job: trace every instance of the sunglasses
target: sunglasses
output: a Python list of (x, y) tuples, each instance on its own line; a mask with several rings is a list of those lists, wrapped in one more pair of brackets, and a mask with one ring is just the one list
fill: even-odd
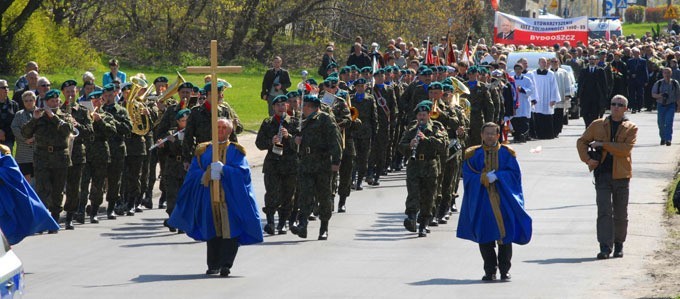
[(611, 107), (626, 107), (626, 104), (620, 103), (611, 103)]
[(44, 84), (39, 86), (43, 87), (49, 87), (52, 85), (50, 84)]
[(5, 89), (5, 90), (9, 88), (6, 86), (2, 86), (4, 87), (0, 87), (0, 89)]

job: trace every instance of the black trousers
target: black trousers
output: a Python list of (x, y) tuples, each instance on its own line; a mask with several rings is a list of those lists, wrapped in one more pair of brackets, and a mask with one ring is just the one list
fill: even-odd
[(555, 108), (553, 116), (553, 127), (554, 137), (557, 137), (562, 131), (564, 124), (565, 117), (564, 112), (564, 108)]
[(514, 117), (510, 120), (514, 130), (513, 135), (514, 138), (519, 138), (520, 140), (528, 136), (529, 130), (529, 118), (525, 117)]
[(221, 237), (217, 237), (207, 241), (207, 261), (208, 269), (213, 270), (219, 270), (224, 268), (231, 269), (238, 251), (239, 244), (237, 238), (232, 238), (224, 239)]
[(539, 139), (553, 139), (555, 136), (553, 126), (553, 115), (547, 114), (538, 113), (534, 113), (533, 119), (535, 119), (534, 123), (535, 127), (536, 137)]
[(582, 115), (585, 125), (586, 129), (594, 120), (598, 119), (598, 115), (596, 114), (592, 114), (586, 114)]
[(479, 244), (480, 251), (484, 262), (484, 268), (485, 274), (495, 274), (498, 267), (502, 275), (503, 274), (508, 273), (510, 269), (511, 265), (512, 251), (512, 243), (506, 244), (498, 245), (498, 256), (495, 250), (496, 242), (489, 243)]

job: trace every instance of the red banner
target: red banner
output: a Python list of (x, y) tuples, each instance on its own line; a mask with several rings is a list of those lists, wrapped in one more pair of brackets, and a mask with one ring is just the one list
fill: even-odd
[(587, 17), (583, 17), (567, 19), (541, 19), (523, 18), (507, 14), (496, 12), (494, 32), (494, 43), (522, 45), (551, 46), (555, 44), (561, 44), (566, 41), (570, 42), (573, 45), (580, 41), (587, 46), (588, 40), (588, 25)]

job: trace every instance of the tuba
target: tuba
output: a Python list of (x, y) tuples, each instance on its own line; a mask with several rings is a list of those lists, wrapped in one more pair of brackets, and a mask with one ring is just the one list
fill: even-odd
[[(155, 88), (149, 88), (149, 84), (145, 80), (135, 76), (129, 78), (132, 85), (131, 90), (129, 95), (129, 99), (126, 99), (126, 108), (129, 114), (132, 125), (132, 133), (142, 136), (146, 135), (150, 131), (151, 127), (150, 117), (142, 114), (143, 110), (147, 109), (143, 101), (143, 99)], [(139, 96), (138, 95), (142, 89), (146, 89), (143, 95)]]
[(167, 90), (161, 94), (156, 97), (156, 102), (164, 103), (178, 92), (180, 86), (186, 82), (186, 81), (183, 77), (178, 71), (177, 74), (177, 78), (175, 82), (169, 86)]

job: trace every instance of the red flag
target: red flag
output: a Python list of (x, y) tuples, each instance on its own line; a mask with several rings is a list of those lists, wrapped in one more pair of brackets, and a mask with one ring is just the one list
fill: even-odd
[(470, 46), (470, 42), (471, 38), (469, 35), (464, 46), (462, 60), (468, 62), (468, 64), (470, 64), (474, 63), (471, 56), (472, 56), (470, 52), (471, 51)]
[(453, 45), (449, 34), (447, 34), (447, 46), (448, 50), (447, 52), (446, 59), (447, 65), (451, 65), (454, 63), (456, 63), (456, 58), (455, 53), (453, 49)]
[(493, 9), (497, 11), (499, 8), (499, 0), (490, 0), (491, 5)]
[(426, 50), (425, 65), (434, 65), (434, 58), (432, 54), (432, 48), (431, 46), (429, 37), (428, 37)]

